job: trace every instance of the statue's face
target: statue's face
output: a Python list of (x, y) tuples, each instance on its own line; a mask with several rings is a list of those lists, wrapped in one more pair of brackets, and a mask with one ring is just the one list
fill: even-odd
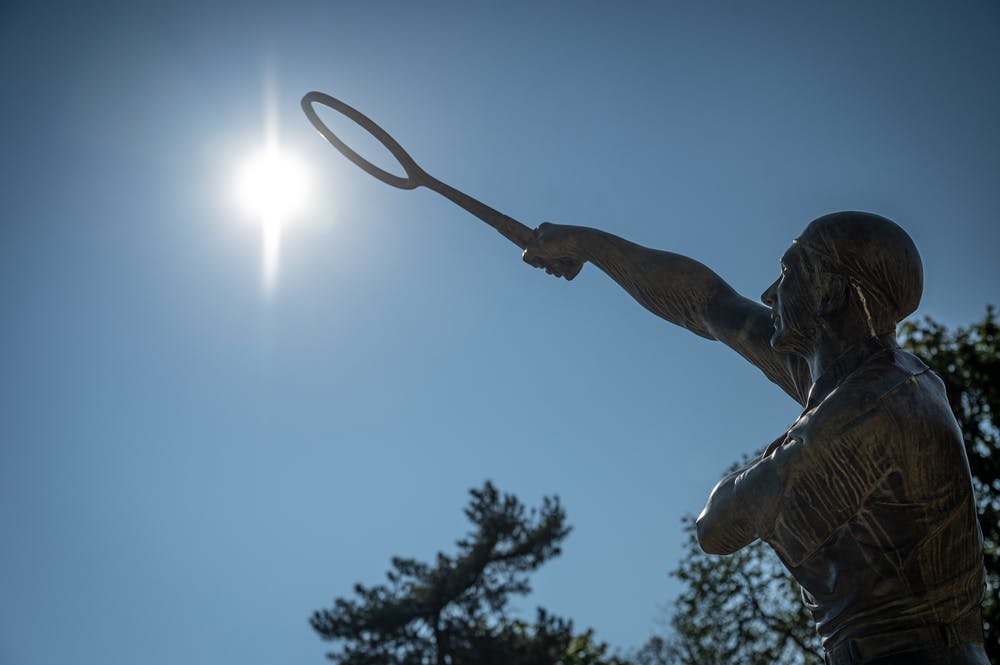
[(762, 301), (771, 308), (774, 331), (770, 341), (772, 347), (777, 351), (805, 356), (811, 354), (819, 337), (821, 326), (818, 313), (820, 300), (818, 276), (801, 246), (794, 245), (782, 256), (780, 276), (761, 296)]

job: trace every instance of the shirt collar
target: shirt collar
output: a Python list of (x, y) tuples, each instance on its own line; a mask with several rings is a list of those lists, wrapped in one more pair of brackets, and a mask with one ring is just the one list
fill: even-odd
[(888, 333), (877, 337), (871, 337), (860, 343), (850, 348), (842, 354), (827, 368), (811, 387), (807, 399), (806, 410), (810, 410), (825, 399), (831, 393), (851, 374), (872, 356), (891, 349), (898, 348), (894, 333)]

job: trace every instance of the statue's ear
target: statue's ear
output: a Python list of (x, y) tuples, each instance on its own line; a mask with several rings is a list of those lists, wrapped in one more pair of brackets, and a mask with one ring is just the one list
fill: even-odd
[(848, 290), (850, 286), (848, 279), (841, 275), (833, 273), (826, 274), (826, 288), (822, 298), (818, 306), (817, 314), (821, 316), (829, 316), (838, 312), (844, 307), (848, 301)]

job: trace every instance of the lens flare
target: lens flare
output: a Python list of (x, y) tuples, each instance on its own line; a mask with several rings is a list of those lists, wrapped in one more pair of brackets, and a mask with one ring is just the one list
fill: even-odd
[(311, 181), (308, 170), (300, 159), (282, 146), (279, 140), (275, 87), (269, 76), (265, 93), (265, 129), (262, 147), (247, 157), (237, 169), (233, 191), (235, 203), (250, 219), (261, 225), (262, 233), (261, 268), (262, 285), (265, 295), (271, 295), (277, 284), (279, 270), (281, 241), (285, 226), (308, 209), (311, 190)]

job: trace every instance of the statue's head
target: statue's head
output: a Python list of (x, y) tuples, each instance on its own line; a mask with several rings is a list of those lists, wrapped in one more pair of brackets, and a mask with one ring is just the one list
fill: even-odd
[(821, 217), (811, 222), (782, 257), (781, 275), (761, 297), (774, 311), (776, 329), (770, 343), (779, 351), (807, 354), (812, 351), (824, 330), (832, 333), (874, 337), (894, 332), (897, 323), (917, 309), (922, 292), (923, 276), (921, 259), (913, 241), (905, 231), (890, 220), (875, 214), (860, 212), (838, 212)]

